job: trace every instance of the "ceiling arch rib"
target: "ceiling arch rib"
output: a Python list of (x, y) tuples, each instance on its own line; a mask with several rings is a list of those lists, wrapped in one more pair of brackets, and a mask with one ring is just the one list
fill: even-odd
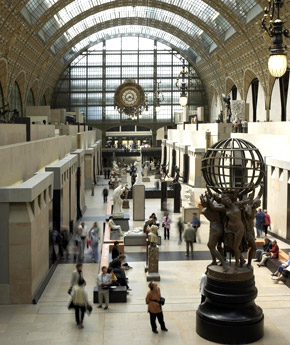
[[(161, 22), (157, 20), (140, 18), (119, 18), (100, 23), (82, 32), (71, 40), (61, 49), (57, 53), (55, 57), (56, 59), (60, 59), (67, 55), (71, 51), (76, 52), (82, 48), (77, 44), (86, 39), (93, 41), (97, 40), (94, 35), (99, 32), (107, 28), (110, 28), (127, 25), (149, 27), (153, 36), (155, 28), (163, 32), (163, 35), (159, 38), (164, 38), (168, 45), (174, 36), (179, 42), (183, 42), (185, 45), (185, 47), (195, 47), (194, 55), (196, 50), (198, 51), (198, 55), (201, 58), (207, 59), (208, 55), (207, 51), (204, 50), (203, 46), (191, 36), (183, 31), (179, 30), (174, 26), (168, 23)], [(89, 41), (86, 42), (89, 44)]]
[[(47, 39), (47, 45), (51, 45), (60, 35), (62, 33), (66, 31), (75, 24), (87, 18), (91, 15), (107, 10), (110, 10), (115, 7), (121, 8), (121, 7), (129, 5), (127, 0), (118, 0), (102, 5), (93, 7), (88, 10), (84, 10), (83, 8), (79, 7), (76, 13), (71, 11), (69, 5), (59, 12), (44, 25), (40, 31), (43, 38)], [(214, 41), (216, 45), (223, 45), (223, 38), (225, 34), (225, 30), (231, 26), (228, 22), (226, 26), (217, 28), (213, 25), (211, 26), (195, 15), (176, 6), (162, 3), (161, 1), (157, 1), (152, 4), (151, 9), (155, 8), (159, 10), (165, 11), (164, 10), (179, 16), (195, 24), (203, 31)], [(147, 1), (143, 0), (138, 2), (139, 6), (146, 5)], [(65, 11), (65, 13), (61, 12)]]
[(66, 45), (66, 44), (84, 31), (90, 29), (90, 28), (107, 21), (111, 21), (115, 19), (128, 18), (135, 18), (133, 19), (143, 18), (147, 20), (155, 20), (161, 23), (171, 23), (177, 29), (193, 37), (200, 42), (205, 51), (209, 52), (211, 47), (214, 42), (205, 32), (195, 25), (180, 16), (164, 10), (146, 7), (135, 7), (133, 11), (132, 8), (127, 6), (128, 7), (117, 8), (104, 11), (94, 14), (89, 17), (84, 19), (71, 27), (64, 33), (60, 37), (56, 39), (52, 46), (52, 51), (57, 51)]
[[(246, 19), (242, 17), (246, 12), (248, 7), (243, 10), (245, 11), (237, 11), (235, 12), (232, 10), (220, 0), (181, 0), (154, 0), (156, 1), (148, 0), (119, 0), (120, 6), (123, 3), (127, 5), (136, 6), (143, 5), (144, 1), (147, 5), (154, 6), (159, 3), (164, 7), (166, 4), (175, 6), (187, 12), (193, 13), (202, 20), (211, 24), (216, 31), (220, 27), (225, 31), (229, 28), (225, 28), (229, 24), (236, 29), (238, 27), (237, 22), (243, 23)], [(74, 13), (75, 16), (81, 11), (85, 11), (92, 7), (99, 6), (105, 6), (116, 0), (74, 0), (64, 0), (60, 2), (59, 0), (28, 0), (25, 7), (30, 14), (31, 18), (31, 23), (37, 25), (39, 30), (49, 19), (58, 14), (62, 14), (66, 12)], [(244, 2), (250, 3), (254, 5), (256, 4), (255, 0), (244, 0), (234, 1), (230, 0), (230, 2), (234, 2), (235, 4), (233, 8), (235, 8), (241, 3), (240, 7), (244, 8)], [(222, 0), (225, 2), (228, 0)], [(239, 17), (237, 13), (241, 16)]]
[(64, 57), (66, 61), (65, 64), (67, 65), (77, 58), (78, 55), (89, 48), (105, 40), (120, 37), (124, 37), (137, 36), (146, 38), (155, 39), (163, 44), (167, 45), (181, 54), (185, 58), (194, 66), (196, 59), (198, 56), (196, 52), (186, 44), (178, 38), (164, 31), (154, 28), (142, 26), (128, 25), (124, 25), (105, 29), (100, 31), (92, 35), (94, 37), (87, 37), (81, 41), (68, 52)]

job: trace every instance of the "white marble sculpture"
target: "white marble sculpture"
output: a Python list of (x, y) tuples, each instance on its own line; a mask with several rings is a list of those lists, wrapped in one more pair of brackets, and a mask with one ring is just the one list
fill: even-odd
[(120, 173), (120, 170), (118, 165), (115, 160), (114, 162), (113, 160), (113, 169), (117, 175), (118, 174)]
[(142, 235), (144, 234), (143, 229), (142, 227), (137, 227), (131, 230), (128, 230), (124, 235), (124, 237), (130, 235)]
[(123, 207), (122, 209), (123, 204), (123, 200), (121, 198), (122, 193), (123, 195), (123, 190), (124, 190), (122, 185), (121, 185), (114, 189), (113, 196), (114, 207), (113, 208), (113, 216), (122, 216), (123, 214)]
[(136, 162), (135, 160), (134, 166), (136, 169), (136, 173), (137, 175), (136, 180), (134, 184), (134, 186), (137, 185), (143, 185), (142, 180), (141, 160), (139, 158)]
[(187, 201), (190, 206), (194, 206), (195, 204), (195, 194), (193, 189), (189, 188), (188, 187), (185, 191), (184, 196), (185, 197)]
[(144, 177), (148, 177), (149, 165), (150, 163), (147, 161), (146, 160), (144, 167)]
[(149, 243), (155, 245), (158, 243), (158, 227), (156, 225), (152, 225), (150, 228), (148, 235)]
[(233, 122), (238, 122), (245, 119), (245, 101), (243, 100), (235, 100), (231, 102), (231, 104), (232, 118)]

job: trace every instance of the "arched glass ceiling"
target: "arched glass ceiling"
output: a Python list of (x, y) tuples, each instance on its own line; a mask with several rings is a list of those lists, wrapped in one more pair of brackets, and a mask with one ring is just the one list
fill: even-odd
[[(230, 27), (230, 25), (226, 19), (221, 16), (219, 12), (218, 12), (208, 5), (202, 1), (197, 1), (185, 0), (181, 1), (171, 0), (160, 0), (156, 2), (165, 3), (177, 6), (190, 13), (192, 13), (201, 20), (210, 26), (220, 37), (224, 38), (226, 32)], [(89, 1), (85, 0), (76, 0), (62, 9), (53, 17), (42, 27), (44, 34), (47, 39), (51, 38), (53, 34), (68, 22), (75, 17), (80, 14), (92, 8), (91, 3), (98, 3), (100, 2), (95, 0)], [(152, 11), (161, 11), (153, 7), (152, 6)], [(111, 2), (116, 0), (110, 0), (105, 2)], [(131, 5), (131, 10), (133, 10)]]
[(204, 47), (208, 52), (213, 41), (206, 33), (197, 26), (180, 16), (167, 11), (148, 7), (135, 7), (132, 11), (132, 6), (125, 7), (116, 8), (100, 12), (88, 17), (74, 25), (55, 41), (52, 49), (56, 51), (63, 48), (68, 42), (85, 30), (103, 22), (121, 18), (148, 18), (167, 23), (174, 23), (174, 26), (193, 37)]
[(246, 22), (247, 13), (252, 10), (255, 6), (258, 6), (262, 11), (262, 8), (257, 4), (255, 0), (222, 0), (222, 2), (230, 8), (237, 16), (243, 20), (243, 22)]
[(124, 26), (121, 26), (109, 28), (106, 29), (93, 34), (80, 41), (64, 56), (65, 62), (70, 60), (86, 47), (88, 47), (101, 41), (115, 37), (128, 36), (132, 36), (132, 35), (145, 37), (150, 38), (155, 38), (165, 44), (175, 48), (181, 52), (190, 59), (194, 62), (199, 58), (198, 54), (191, 48), (181, 40), (167, 32), (155, 28), (133, 25), (128, 25)]

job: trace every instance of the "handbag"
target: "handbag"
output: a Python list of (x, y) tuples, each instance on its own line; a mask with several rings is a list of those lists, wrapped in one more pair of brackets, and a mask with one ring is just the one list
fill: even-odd
[(75, 307), (75, 306), (72, 299), (71, 300), (68, 305), (68, 309), (74, 309)]
[(160, 304), (160, 305), (164, 305), (165, 303), (165, 298), (161, 297), (160, 298), (159, 302), (158, 300), (152, 300), (154, 301)]
[(93, 309), (91, 305), (89, 304), (87, 304), (86, 308), (86, 312), (89, 316), (91, 314)]

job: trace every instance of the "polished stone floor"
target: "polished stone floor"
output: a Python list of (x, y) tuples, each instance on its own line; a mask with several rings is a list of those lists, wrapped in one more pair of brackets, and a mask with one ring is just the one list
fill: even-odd
[[(166, 298), (166, 303), (163, 309), (166, 325), (170, 332), (165, 333), (153, 334), (150, 329), (149, 318), (144, 300), (148, 289), (144, 269), (144, 248), (136, 247), (125, 248), (131, 263), (134, 268), (128, 272), (129, 283), (132, 290), (129, 294), (127, 304), (111, 304), (107, 311), (101, 310), (94, 307), (92, 314), (85, 317), (84, 329), (79, 329), (75, 326), (73, 313), (67, 309), (68, 299), (67, 290), (69, 286), (71, 273), (75, 265), (71, 263), (59, 264), (54, 274), (37, 305), (0, 306), (0, 344), (7, 345), (29, 344), (46, 345), (85, 344), (110, 345), (123, 344), (130, 345), (171, 344), (175, 345), (210, 344), (195, 333), (195, 313), (200, 301), (199, 288), (199, 280), (209, 261), (206, 245), (208, 234), (208, 222), (201, 217), (201, 242), (194, 245), (195, 254), (193, 259), (187, 259), (184, 254), (184, 243), (178, 244), (176, 221), (180, 215), (174, 214), (170, 240), (163, 241), (160, 250), (160, 270), (161, 280), (160, 285), (162, 296)], [(264, 309), (265, 321), (265, 338), (254, 344), (276, 344), (283, 345), (290, 344), (289, 330), (290, 306), (290, 290), (282, 283), (274, 285), (270, 277), (270, 271), (266, 268), (259, 268), (254, 264), (258, 297), (255, 302)], [(91, 226), (93, 219), (98, 220), (100, 226), (106, 211), (106, 204), (102, 204), (101, 191), (106, 181), (100, 179), (99, 184), (95, 189), (95, 196), (86, 195), (87, 210), (83, 219), (89, 219), (86, 225)], [(84, 275), (87, 282), (88, 292), (91, 300), (99, 264), (91, 263), (90, 254), (86, 252), (86, 261), (90, 263), (84, 263)], [(156, 200), (146, 200), (146, 217), (153, 212), (161, 219), (160, 201)], [(143, 222), (132, 222), (132, 202), (130, 201), (129, 213), (131, 217), (130, 226), (140, 226)], [(287, 245), (278, 241), (279, 246), (288, 249)]]

